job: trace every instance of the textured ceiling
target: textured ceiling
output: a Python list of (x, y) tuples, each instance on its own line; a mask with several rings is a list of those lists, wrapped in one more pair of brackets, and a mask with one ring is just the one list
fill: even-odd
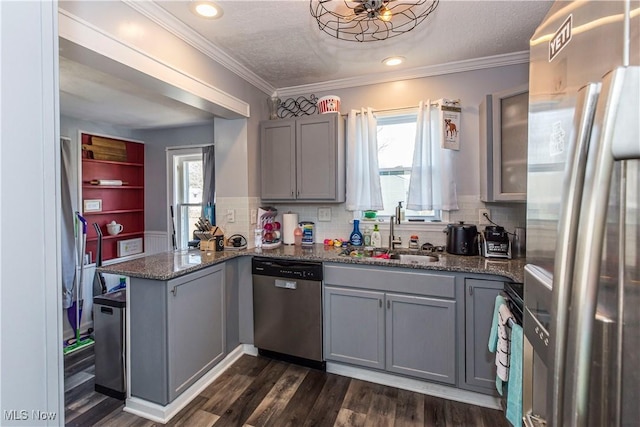
[(406, 57), (406, 62), (393, 70), (422, 67), (469, 59), (528, 50), (528, 40), (552, 4), (547, 1), (463, 1), (441, 0), (436, 10), (412, 31), (388, 40), (362, 43), (337, 40), (321, 31), (311, 14), (308, 0), (264, 1), (218, 1), (225, 13), (219, 20), (206, 20), (193, 15), (185, 2), (159, 1), (159, 5), (275, 87), (280, 88), (379, 73), (390, 71), (381, 61), (385, 58), (398, 55)]
[[(161, 1), (152, 3), (234, 59), (276, 89), (361, 77), (377, 76), (483, 57), (527, 51), (529, 39), (551, 6), (552, 1), (499, 1), (479, 0), (473, 1), (441, 0), (437, 9), (412, 31), (388, 40), (363, 43), (340, 41), (321, 31), (310, 13), (308, 0), (270, 1), (218, 0), (225, 12), (219, 20), (207, 20), (194, 16), (188, 8), (189, 1)], [(61, 57), (61, 113), (85, 120), (104, 122), (131, 128), (146, 128), (179, 126), (211, 120), (211, 114), (143, 89), (135, 82), (128, 82)], [(380, 62), (385, 58), (398, 55), (407, 58), (405, 63), (391, 69)]]

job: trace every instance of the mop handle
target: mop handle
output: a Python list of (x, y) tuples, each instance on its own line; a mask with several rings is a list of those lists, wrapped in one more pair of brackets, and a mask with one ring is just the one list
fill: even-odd
[(83, 228), (83, 234), (86, 235), (87, 233), (87, 220), (82, 216), (78, 213), (77, 214), (78, 219), (82, 222)]

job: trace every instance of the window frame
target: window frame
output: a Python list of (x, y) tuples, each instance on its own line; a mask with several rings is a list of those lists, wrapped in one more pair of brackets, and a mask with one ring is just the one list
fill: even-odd
[(169, 214), (168, 220), (170, 224), (168, 229), (170, 234), (175, 229), (176, 245), (176, 249), (187, 249), (189, 241), (193, 240), (189, 232), (188, 213), (185, 218), (183, 210), (188, 211), (189, 208), (202, 208), (202, 202), (194, 203), (185, 202), (186, 194), (188, 190), (188, 179), (186, 175), (188, 172), (184, 167), (184, 163), (198, 161), (202, 163), (202, 147), (183, 148), (177, 147), (167, 149), (168, 174), (168, 185), (169, 195), (168, 199), (174, 208), (174, 218)]
[[(378, 133), (381, 126), (385, 126), (408, 123), (417, 121), (417, 109), (412, 108), (390, 111), (375, 112), (377, 121)], [(413, 224), (417, 225), (426, 224), (438, 224), (448, 219), (448, 212), (441, 210), (433, 210), (434, 215), (421, 215), (409, 214), (406, 208), (406, 198), (405, 198), (403, 207), (405, 210), (405, 220), (404, 224)], [(403, 175), (411, 173), (412, 165), (406, 167), (384, 168), (379, 167), (379, 176), (400, 174), (394, 172), (404, 171)], [(393, 214), (379, 213), (377, 217), (384, 222), (389, 222), (390, 218)], [(415, 149), (415, 136), (413, 146)], [(378, 146), (378, 154), (380, 154), (380, 149)]]

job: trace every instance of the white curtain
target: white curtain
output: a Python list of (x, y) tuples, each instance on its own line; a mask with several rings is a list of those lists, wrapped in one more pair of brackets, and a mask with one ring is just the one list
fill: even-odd
[(347, 141), (347, 156), (346, 209), (350, 211), (365, 210), (383, 210), (383, 203), (379, 172), (377, 138), (377, 122), (370, 107), (366, 110), (362, 107), (361, 111), (353, 110), (348, 114)]
[(416, 127), (416, 136), (413, 163), (410, 178), (409, 191), (406, 209), (415, 210), (458, 210), (456, 188), (453, 171), (452, 160), (453, 151), (441, 148), (440, 143), (440, 136), (442, 129), (438, 113), (429, 100), (419, 102)]

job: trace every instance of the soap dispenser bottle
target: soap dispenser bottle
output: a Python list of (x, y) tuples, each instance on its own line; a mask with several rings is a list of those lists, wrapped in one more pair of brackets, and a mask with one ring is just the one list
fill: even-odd
[(378, 226), (378, 224), (374, 224), (374, 229), (371, 235), (371, 246), (375, 247), (376, 248), (380, 248), (382, 245), (382, 241), (380, 232)]
[(363, 235), (363, 243), (365, 247), (370, 247), (371, 245), (371, 231), (370, 227), (365, 227)]
[(353, 223), (354, 223), (354, 227), (352, 232), (350, 236), (350, 241), (351, 245), (356, 246), (362, 246), (363, 244), (363, 236), (359, 229), (359, 220), (354, 220)]

